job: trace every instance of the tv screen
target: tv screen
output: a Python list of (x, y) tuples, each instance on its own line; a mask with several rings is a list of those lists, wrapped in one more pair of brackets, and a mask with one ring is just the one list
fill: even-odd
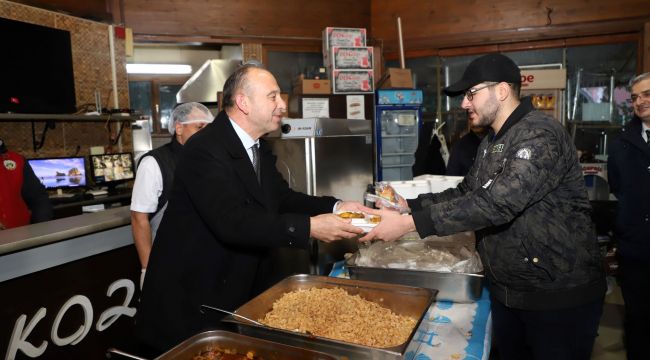
[(29, 159), (28, 162), (37, 177), (47, 189), (54, 189), (86, 186), (85, 157), (66, 157), (64, 158), (51, 158)]
[(56, 114), (74, 113), (76, 109), (75, 89), (72, 60), (70, 33), (66, 31), (7, 19), (0, 17), (0, 34), (4, 34), (2, 42), (2, 55), (0, 59), (0, 112)]
[(120, 153), (116, 154), (90, 155), (91, 175), (95, 184), (103, 184), (126, 181), (129, 180), (134, 179), (135, 175), (134, 173), (133, 158), (132, 153)]

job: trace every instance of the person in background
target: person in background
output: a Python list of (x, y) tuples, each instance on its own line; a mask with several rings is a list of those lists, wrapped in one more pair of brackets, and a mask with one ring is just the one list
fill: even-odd
[(428, 121), (423, 123), (418, 135), (418, 145), (414, 155), (414, 163), (412, 166), (412, 173), (414, 177), (422, 175), (441, 175), (445, 174), (445, 162), (441, 153), (441, 149), (442, 145), (438, 137), (434, 134), (435, 128), (435, 122), (431, 121)]
[(53, 209), (45, 189), (34, 173), (31, 167), (24, 157), (15, 152), (8, 150), (3, 140), (0, 139), (0, 190), (0, 230), (51, 220), (53, 216)]
[(462, 107), (467, 110), (472, 126), (490, 127), (487, 137), (479, 147), (476, 161), (458, 187), (435, 194), (424, 194), (413, 200), (399, 199), (400, 205), (410, 209), (410, 215), (404, 216), (390, 209), (374, 210), (383, 220), (360, 241), (378, 239), (393, 241), (410, 231), (417, 231), (421, 238), (432, 235), (447, 235), (465, 231), (476, 231), (478, 251), (484, 267), (490, 293), (495, 345), (501, 359), (556, 359), (577, 360), (590, 358), (602, 312), (606, 283), (598, 245), (590, 215), (591, 208), (575, 147), (570, 136), (560, 123), (544, 113), (535, 110), (529, 98), (520, 99), (520, 70), (510, 58), (500, 54), (488, 54), (470, 62), (460, 81), (444, 89), (449, 96), (463, 95)]
[(136, 318), (136, 334), (143, 343), (157, 352), (162, 352), (200, 331), (219, 327), (221, 315), (200, 311), (203, 304), (232, 311), (264, 290), (268, 268), (269, 249), (284, 247), (309, 248), (310, 237), (327, 242), (357, 237), (364, 231), (332, 213), (336, 211), (372, 211), (359, 203), (342, 201), (328, 196), (311, 196), (291, 190), (275, 166), (276, 159), (263, 135), (279, 129), (286, 105), (280, 96), (280, 89), (271, 72), (253, 65), (245, 65), (234, 72), (225, 82), (223, 92), (223, 111), (202, 131), (195, 135), (185, 147), (178, 165), (172, 195), (152, 249), (139, 309)]
[(179, 105), (172, 111), (169, 129), (172, 136), (171, 142), (144, 154), (141, 158), (137, 171), (131, 199), (131, 221), (133, 238), (142, 268), (140, 282), (140, 288), (142, 286), (153, 241), (168, 202), (174, 179), (174, 173), (183, 146), (189, 138), (213, 120), (213, 116), (207, 107), (199, 103), (191, 102)]
[(631, 82), (631, 97), (635, 116), (623, 129), (618, 139), (611, 144), (608, 160), (608, 179), (611, 191), (618, 199), (615, 231), (617, 247), (619, 281), (625, 305), (624, 330), (624, 339), (628, 359), (644, 359), (648, 357), (646, 348), (650, 341), (650, 332), (646, 329), (650, 321), (650, 307), (648, 303), (650, 296), (650, 71), (634, 77)]
[(486, 128), (469, 126), (468, 132), (457, 141), (452, 147), (446, 171), (446, 175), (453, 176), (464, 176), (468, 173), (476, 158), (476, 153), (481, 142), (487, 132)]

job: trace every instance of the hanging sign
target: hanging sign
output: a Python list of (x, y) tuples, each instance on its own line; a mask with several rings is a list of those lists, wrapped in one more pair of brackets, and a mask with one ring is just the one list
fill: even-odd
[(521, 70), (521, 90), (534, 89), (564, 89), (566, 86), (566, 69), (548, 69), (544, 70)]

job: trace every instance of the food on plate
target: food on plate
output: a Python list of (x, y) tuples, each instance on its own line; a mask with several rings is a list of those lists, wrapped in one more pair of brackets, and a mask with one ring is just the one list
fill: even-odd
[(249, 351), (245, 354), (238, 353), (235, 349), (221, 349), (215, 346), (211, 346), (199, 354), (195, 355), (191, 360), (263, 360), (263, 358), (255, 355), (254, 351)]
[(378, 184), (381, 185), (376, 187), (376, 195), (377, 195), (386, 200), (392, 203), (397, 203), (397, 199), (395, 195), (394, 189), (389, 185), (384, 183), (380, 183)]
[(381, 216), (377, 215), (367, 215), (367, 217), (366, 218), (368, 223), (373, 224), (378, 224), (381, 220)]
[(369, 301), (358, 295), (350, 295), (342, 288), (310, 288), (286, 293), (273, 304), (273, 309), (258, 321), (269, 326), (352, 343), (381, 348), (396, 346), (406, 342), (417, 323), (416, 319), (407, 316), (399, 315), (375, 302)]
[(342, 218), (347, 219), (361, 219), (365, 218), (365, 215), (363, 213), (359, 212), (345, 211), (347, 212), (342, 212), (335, 214)]

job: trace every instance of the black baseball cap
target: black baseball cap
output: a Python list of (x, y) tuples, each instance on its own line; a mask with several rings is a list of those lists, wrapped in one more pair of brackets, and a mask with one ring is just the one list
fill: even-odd
[(515, 64), (513, 60), (506, 56), (498, 53), (494, 53), (479, 57), (471, 62), (466, 69), (461, 80), (442, 90), (449, 96), (456, 96), (462, 94), (470, 88), (480, 83), (488, 81), (495, 82), (504, 82), (517, 84), (521, 84), (521, 76), (519, 67)]

